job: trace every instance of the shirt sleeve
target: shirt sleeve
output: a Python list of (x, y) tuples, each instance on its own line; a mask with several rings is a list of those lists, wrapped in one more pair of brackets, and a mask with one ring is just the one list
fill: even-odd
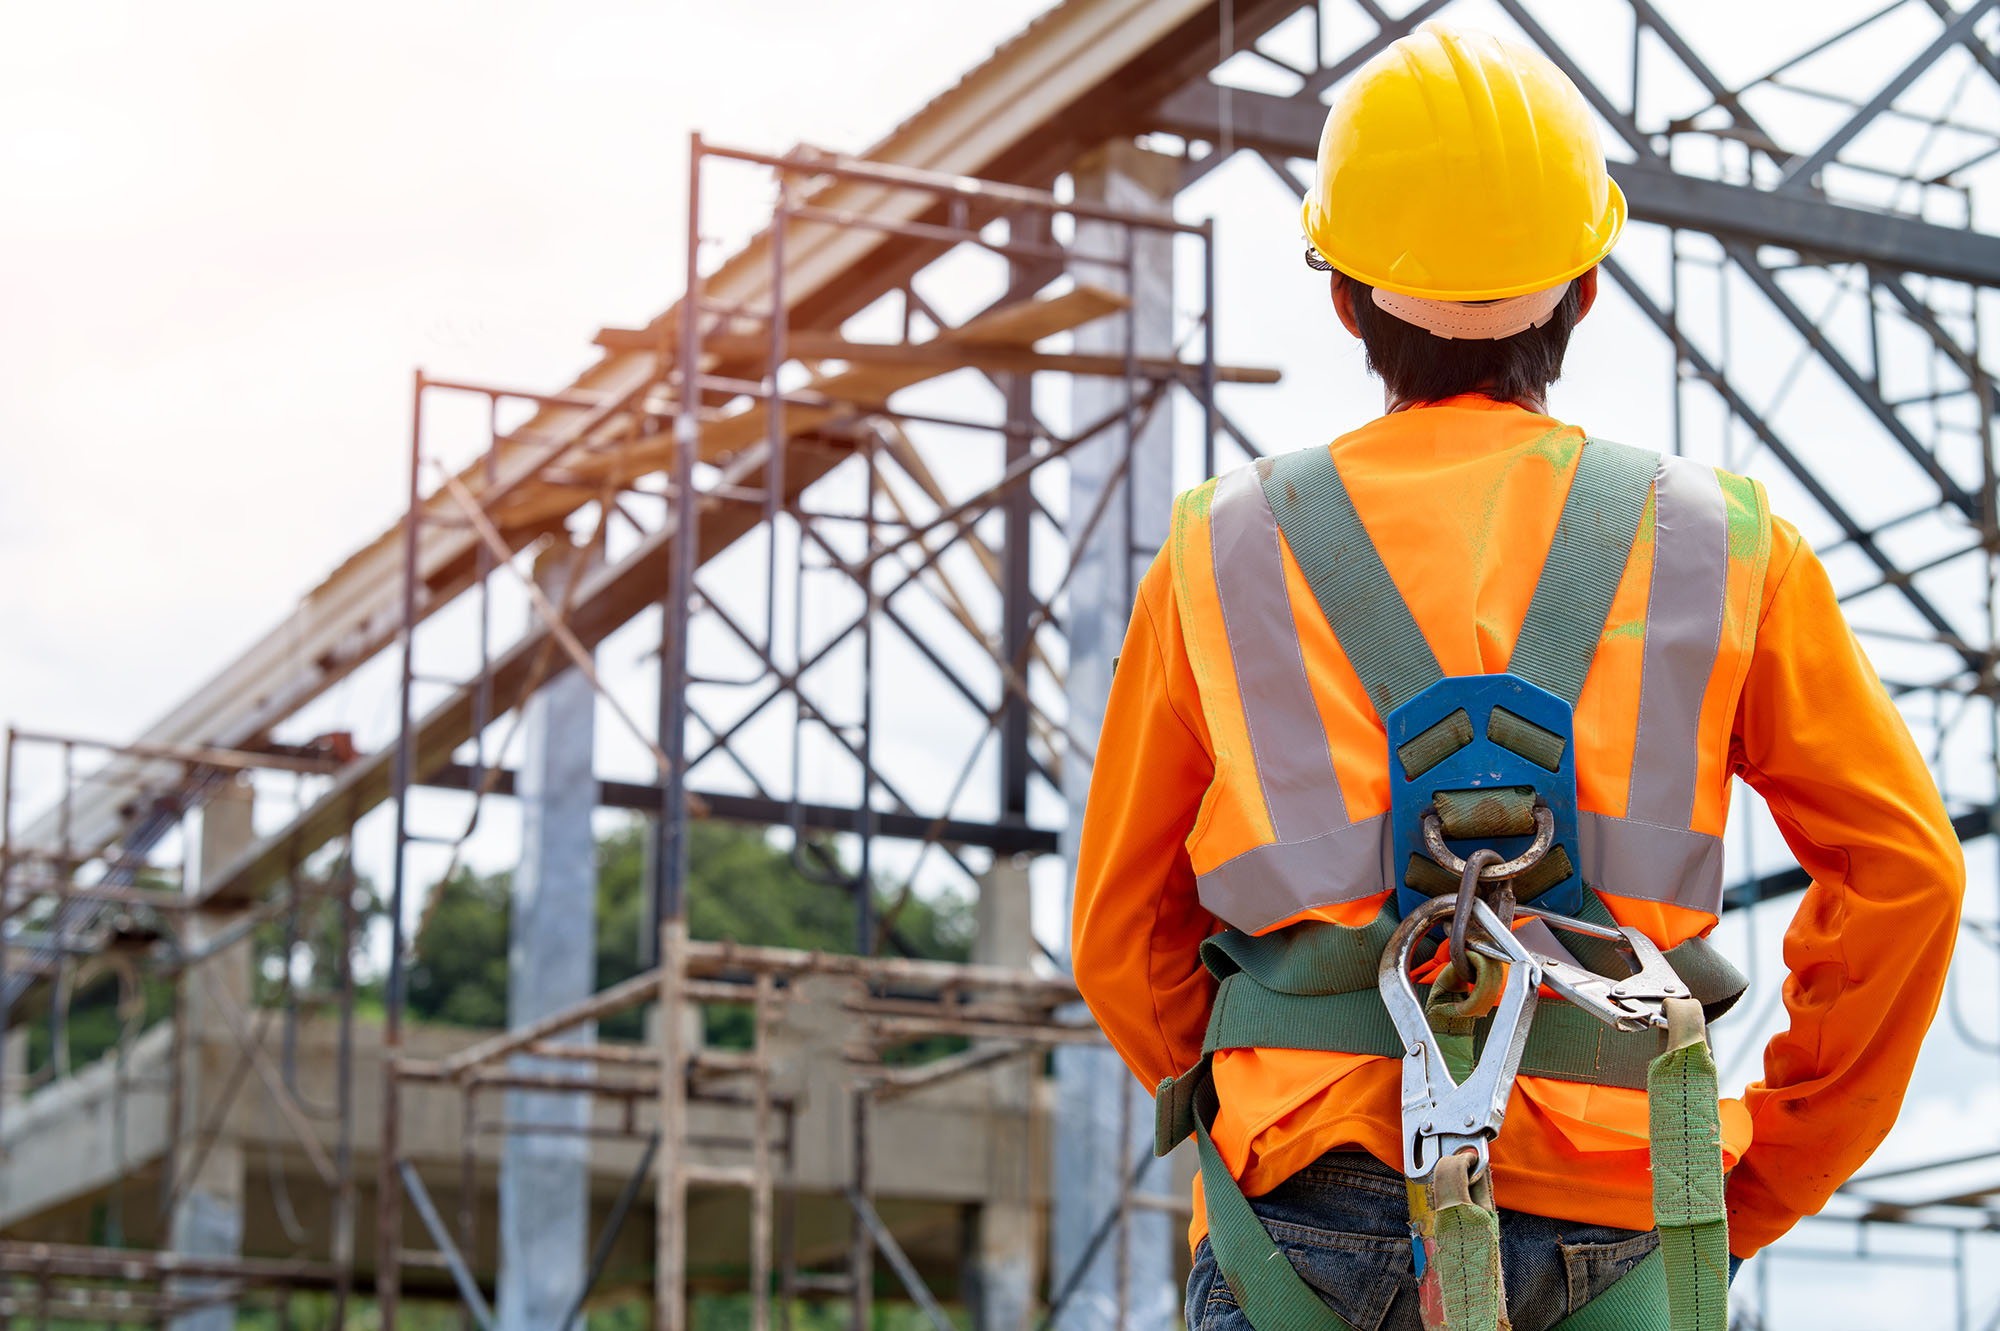
[(1788, 524), (1775, 520), (1769, 591), (1739, 708), (1733, 754), (1737, 772), (1763, 796), (1791, 851), (1812, 880), (1785, 935), (1783, 998), (1790, 1026), (1766, 1045), (1763, 1077), (1743, 1097), (1755, 1123), (1752, 1144), (1728, 1182), (1732, 1250), (1754, 1254), (1821, 1207), (1879, 1145), (1894, 1124), (1925, 1033), (1937, 1010), (1955, 937), (1965, 875), (1961, 850), (1931, 775), (1900, 716), (1841, 614), (1825, 569)]
[(1151, 1089), (1163, 1078), (1183, 1072), (1199, 1058), (1214, 983), (1199, 962), (1199, 943), (1219, 926), (1200, 904), (1186, 842), (1212, 777), (1213, 764), (1200, 711), (1198, 690), (1182, 639), (1167, 557), (1163, 554), (1146, 574), (1116, 669), (1097, 749), (1078, 853), (1073, 907), (1072, 958), (1075, 981), (1099, 1024), (1132, 1071)]

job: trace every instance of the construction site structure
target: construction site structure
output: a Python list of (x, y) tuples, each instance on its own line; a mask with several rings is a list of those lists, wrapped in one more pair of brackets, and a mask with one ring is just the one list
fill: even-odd
[[(1037, 941), (1028, 911), (1035, 860), (1073, 855), (1093, 743), (1137, 579), (1162, 543), (1171, 494), (1207, 474), (1309, 441), (1252, 439), (1230, 395), (1275, 391), (1277, 370), (1226, 363), (1216, 310), (1259, 298), (1222, 285), (1215, 228), (1188, 216), (1207, 176), (1246, 155), (1295, 192), (1339, 80), (1430, 16), (1502, 25), (1562, 65), (1606, 122), (1636, 236), (1603, 270), (1626, 311), (1654, 330), (1670, 414), (1644, 442), (1759, 475), (1826, 557), (1866, 643), (1934, 758), (1962, 837), (1990, 835), (1996, 782), (1994, 389), (1980, 358), (1981, 294), (2000, 284), (2000, 241), (1974, 225), (2000, 141), (1993, 1), (1904, 0), (1808, 35), (1758, 77), (1726, 81), (1649, 0), (1569, 11), (1524, 0), (1424, 0), (1395, 14), (1370, 0), (1066, 0), (860, 157), (689, 144), (684, 295), (647, 328), (604, 330), (597, 364), (555, 393), (414, 377), (406, 518), (353, 555), (270, 633), (130, 744), (10, 730), (0, 800), (0, 1003), (8, 1036), (0, 1124), (0, 1317), (217, 1329), (265, 1303), (282, 1325), (340, 1325), (364, 1296), (388, 1328), (410, 1298), (455, 1300), (468, 1326), (576, 1326), (593, 1305), (644, 1290), (657, 1328), (686, 1326), (691, 1292), (743, 1291), (753, 1331), (789, 1321), (800, 1300), (842, 1299), (857, 1330), (892, 1296), (946, 1331), (956, 1301), (984, 1331), (1177, 1325), (1189, 1163), (1151, 1159), (1150, 1104), (1080, 1008), (1058, 940)], [(478, 1032), (407, 1020), (408, 963), (420, 913), (500, 799), (521, 804), (506, 1030)], [(689, 826), (704, 817), (762, 825), (856, 920), (851, 954), (688, 936)], [(1968, 1327), (1967, 1236), (1990, 1226), (2000, 1150), (1857, 1179), (1792, 1255), (1852, 1257), (1884, 1223), (1944, 1244), (1899, 1257), (1951, 1267)], [(593, 968), (594, 813), (612, 807), (648, 819), (651, 954), (637, 975), (599, 989)], [(975, 888), (979, 929), (970, 964), (902, 957), (878, 888), (913, 889), (948, 871)], [(381, 1010), (360, 999), (366, 927), (355, 845), (390, 818)], [(768, 183), (770, 223), (725, 257), (704, 236), (703, 198), (724, 170)], [(1863, 99), (1811, 82), (1812, 59), (1910, 32), (1910, 57)], [(397, 723), (385, 734), (318, 733), (316, 702), (346, 678), (387, 681)], [(115, 983), (123, 1034), (103, 1060), (71, 1067), (66, 1022), (76, 992)], [(636, 624), (658, 678), (643, 707), (599, 649)], [(1730, 904), (1748, 908), (1806, 885), (1750, 849)], [(745, 1011), (748, 1048), (709, 1047), (702, 1012)], [(1833, 129), (1795, 141), (1786, 98), (1835, 107)], [(319, 929), (335, 973), (304, 980), (290, 958)], [(647, 1008), (645, 1041), (600, 1039), (594, 1024)], [(605, 779), (609, 744), (646, 755), (648, 779)], [(1629, 25), (1629, 63), (1605, 65), (1602, 22)], [(935, 1036), (956, 1045), (924, 1063), (885, 1056)], [(48, 1028), (46, 1065), (26, 1076), (27, 1032)], [(167, 981), (171, 1018), (147, 1025), (148, 992)], [(1731, 337), (1756, 301), (1756, 355)], [(1834, 413), (1841, 447), (1807, 443)]]

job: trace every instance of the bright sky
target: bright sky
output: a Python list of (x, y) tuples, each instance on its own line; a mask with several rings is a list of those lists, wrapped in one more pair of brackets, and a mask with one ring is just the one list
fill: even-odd
[[(554, 389), (594, 358), (589, 338), (600, 326), (644, 323), (679, 291), (687, 132), (747, 146), (863, 148), (1028, 22), (1039, 0), (693, 3), (361, 0), (334, 9), (218, 1), (37, 4), (0, 4), (0, 569), (0, 718), (35, 727), (116, 738), (136, 733), (287, 612), (335, 563), (393, 522), (402, 504), (411, 367), (482, 382)], [(1183, 216), (1219, 218), (1226, 354), (1288, 368), (1286, 394), (1243, 403), (1244, 419), (1266, 442), (1325, 437), (1372, 415), (1376, 397), (1298, 270), (1294, 206), (1257, 163), (1243, 159), (1181, 200)], [(1554, 406), (1613, 437), (1664, 446), (1668, 389), (1657, 341), (1623, 299), (1608, 294)], [(1989, 1146), (2000, 1081), (1955, 1042), (1927, 1059), (1920, 1099), (1890, 1151), (1909, 1159)], [(1691, 0), (1670, 10), (1730, 77), (1753, 72), (1866, 3), (1752, 6)], [(1856, 1298), (1934, 1307), (1935, 1284), (1797, 1260), (1773, 1265), (1780, 1325), (1838, 1326)], [(1629, 41), (1622, 6), (1543, 0), (1535, 12), (1599, 54)], [(1838, 389), (1809, 377), (1786, 410), (1833, 457), (1854, 428)], [(1936, 28), (1914, 18), (1851, 86), (1872, 85)], [(754, 222), (756, 195), (719, 196), (708, 224), (727, 242)], [(1626, 248), (1636, 268), (1659, 272), (1660, 238), (1636, 227)], [(1907, 508), (1905, 494), (1853, 479), (1862, 504)], [(1749, 374), (1772, 388), (1785, 362), (1751, 352)], [(1790, 512), (1800, 508), (1766, 459), (1753, 465)], [(1774, 967), (1781, 917), (1770, 917), (1756, 949)], [(1797, 125), (1822, 128), (1829, 112), (1799, 107)], [(1974, 882), (1992, 882), (1991, 858), (1980, 854)], [(1782, 344), (1768, 321), (1748, 336)], [(362, 729), (386, 719), (372, 698)]]

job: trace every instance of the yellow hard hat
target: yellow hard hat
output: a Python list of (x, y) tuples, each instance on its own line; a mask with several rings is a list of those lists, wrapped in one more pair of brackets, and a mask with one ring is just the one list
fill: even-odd
[(1491, 35), (1427, 22), (1359, 69), (1330, 108), (1319, 146), (1315, 187), (1304, 204), (1304, 228), (1313, 246), (1331, 266), (1377, 289), (1432, 300), (1485, 302), (1550, 289), (1592, 268), (1612, 249), (1627, 215), (1624, 197), (1606, 169), (1589, 109), (1575, 86), (1555, 65), (1534, 51)]

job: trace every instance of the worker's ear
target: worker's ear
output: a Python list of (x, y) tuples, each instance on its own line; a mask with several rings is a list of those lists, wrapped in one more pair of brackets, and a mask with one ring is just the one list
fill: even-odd
[(1590, 312), (1597, 296), (1599, 287), (1599, 268), (1594, 266), (1577, 279), (1580, 301), (1578, 317), (1579, 321)]
[[(1361, 333), (1356, 316), (1350, 289), (1338, 272), (1330, 273), (1332, 302), (1342, 324), (1353, 337), (1360, 338)], [(1594, 284), (1591, 289), (1594, 295)]]

